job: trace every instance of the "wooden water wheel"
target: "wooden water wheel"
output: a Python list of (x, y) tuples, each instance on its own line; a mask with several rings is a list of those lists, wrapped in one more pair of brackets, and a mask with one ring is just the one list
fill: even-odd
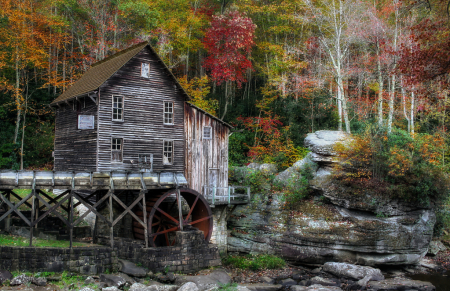
[[(181, 222), (185, 228), (191, 226), (203, 231), (205, 237), (205, 241), (209, 241), (212, 233), (213, 225), (213, 221), (212, 212), (205, 198), (195, 190), (182, 188), (180, 191), (180, 198), (184, 201), (179, 203), (177, 199), (177, 190), (173, 189), (165, 193), (158, 193), (147, 199), (146, 206), (146, 210), (148, 214), (148, 225), (149, 245), (153, 247), (160, 246), (170, 246), (175, 244), (175, 231), (181, 230), (179, 213), (182, 213)], [(144, 239), (144, 229), (137, 221), (133, 221), (133, 231), (136, 239)], [(138, 216), (142, 221), (143, 215), (143, 211), (135, 211)], [(180, 204), (184, 205), (180, 211), (178, 207)]]

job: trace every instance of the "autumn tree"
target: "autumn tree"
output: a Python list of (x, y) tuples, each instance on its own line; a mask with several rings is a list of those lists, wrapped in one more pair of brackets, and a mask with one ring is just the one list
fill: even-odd
[(229, 99), (229, 95), (227, 91), (228, 85), (235, 83), (239, 88), (246, 80), (245, 73), (252, 68), (252, 64), (249, 58), (254, 41), (253, 39), (256, 26), (253, 24), (252, 20), (239, 12), (230, 10), (224, 14), (214, 16), (211, 23), (211, 27), (207, 31), (203, 43), (208, 53), (208, 57), (204, 60), (204, 66), (210, 73), (211, 78), (218, 86), (225, 82), (225, 104), (221, 120), (226, 116)]

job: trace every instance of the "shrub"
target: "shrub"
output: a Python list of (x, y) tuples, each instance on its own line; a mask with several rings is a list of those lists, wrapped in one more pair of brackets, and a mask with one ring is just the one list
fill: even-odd
[(278, 257), (271, 255), (248, 255), (244, 256), (228, 256), (221, 260), (224, 265), (230, 265), (236, 268), (243, 269), (250, 269), (255, 271), (265, 269), (279, 269), (284, 268), (286, 264), (284, 260)]
[(350, 185), (380, 185), (379, 192), (384, 192), (394, 198), (400, 198), (407, 201), (418, 203), (423, 206), (428, 206), (432, 200), (443, 198), (448, 193), (448, 178), (445, 173), (446, 165), (441, 160), (445, 144), (443, 138), (438, 134), (431, 135), (427, 134), (417, 134), (413, 137), (403, 130), (395, 129), (389, 134), (384, 128), (369, 127), (361, 135), (355, 135), (353, 141), (346, 144), (339, 144), (334, 148), (342, 158), (342, 162), (337, 165), (337, 177), (343, 182)]

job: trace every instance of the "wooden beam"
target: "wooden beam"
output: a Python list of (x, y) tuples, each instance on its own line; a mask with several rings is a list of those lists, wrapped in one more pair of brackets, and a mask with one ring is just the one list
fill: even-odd
[(30, 226), (30, 234), (29, 247), (32, 247), (33, 233), (34, 218), (35, 214), (35, 208), (36, 192), (34, 188), (32, 191), (33, 196), (32, 197), (32, 206)]
[[(114, 242), (113, 225), (113, 208), (112, 204), (113, 200), (112, 196), (114, 192), (113, 187), (112, 188), (110, 192), (109, 199), (109, 203), (110, 221), (110, 241), (111, 247), (113, 250), (114, 246)], [(113, 186), (112, 180), (111, 182), (112, 186)]]
[(69, 195), (68, 195), (62, 199), (56, 204), (53, 206), (52, 206), (44, 199), (39, 196), (37, 197), (48, 209), (43, 215), (38, 218), (35, 222), (36, 223), (40, 222), (42, 219), (49, 215), (49, 214), (54, 212), (67, 226), (69, 223), (58, 211), (54, 211), (63, 204), (69, 197)]
[(72, 190), (69, 195), (70, 195), (69, 201), (70, 205), (69, 223), (69, 233), (70, 249), (72, 249), (73, 245), (73, 209), (74, 211), (73, 204), (73, 197), (74, 191)]
[(15, 212), (26, 222), (28, 226), (31, 226), (31, 224), (29, 220), (22, 214), (18, 208), (21, 205), (31, 197), (33, 196), (33, 192), (32, 192), (29, 194), (15, 205), (14, 205), (8, 200), (0, 193), (0, 198), (11, 208), (0, 217), (0, 221), (2, 220), (12, 212), (14, 211)]
[(79, 196), (77, 195), (79, 194), (74, 193), (75, 198), (80, 201), (84, 205), (88, 208), (88, 211), (87, 211), (74, 222), (73, 225), (76, 225), (81, 222), (83, 218), (87, 216), (90, 212), (92, 212), (97, 215), (96, 216), (96, 217), (100, 217), (102, 219), (110, 226), (111, 226), (110, 221), (105, 217), (99, 213), (97, 211), (95, 208), (108, 198), (110, 194), (110, 192), (109, 192), (106, 194), (98, 201), (92, 206)]
[(131, 211), (134, 206), (142, 199), (142, 196), (145, 196), (145, 193), (141, 193), (137, 199), (129, 206), (127, 207), (119, 198), (112, 194), (112, 197), (126, 210), (116, 218), (113, 223), (113, 226), (120, 220), (128, 213), (129, 213), (145, 228), (146, 228), (146, 226), (144, 222), (142, 221)]

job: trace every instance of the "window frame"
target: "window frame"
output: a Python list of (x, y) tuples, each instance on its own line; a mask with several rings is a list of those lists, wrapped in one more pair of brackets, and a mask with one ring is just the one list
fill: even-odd
[[(119, 137), (111, 137), (111, 163), (123, 163), (123, 155), (124, 139)], [(121, 157), (120, 161), (116, 160), (113, 160), (113, 153), (117, 153), (115, 152), (120, 152), (120, 157)], [(113, 147), (118, 145), (117, 142), (115, 145), (114, 141), (116, 140), (120, 140), (120, 148), (119, 150), (115, 149), (113, 149)]]
[[(174, 125), (174, 102), (172, 101), (163, 101), (163, 124), (166, 125)], [(166, 114), (171, 114), (171, 123), (166, 123)], [(172, 112), (166, 112), (166, 104), (171, 104), (171, 106)]]
[[(123, 122), (124, 120), (124, 101), (125, 99), (123, 95), (112, 95), (112, 117), (112, 121), (119, 122)], [(114, 119), (114, 111), (115, 107), (114, 106), (115, 102), (115, 98), (116, 98), (119, 97), (122, 99), (121, 115), (121, 119)]]
[[(150, 67), (151, 69), (150, 63), (146, 62), (142, 62), (141, 65), (141, 72), (140, 76), (143, 78), (149, 79), (150, 77)], [(144, 65), (148, 65), (148, 74), (149, 75), (145, 76), (143, 74)]]
[[(203, 131), (202, 133), (203, 139), (207, 140), (211, 140), (213, 139), (213, 135), (212, 128), (211, 126), (205, 126), (203, 127)], [(209, 128), (209, 137), (206, 137), (205, 134), (205, 129), (208, 128)]]
[[(163, 139), (162, 156), (162, 162), (164, 166), (169, 166), (174, 164), (174, 140), (168, 139)], [(165, 149), (166, 145), (166, 142), (170, 142), (171, 144), (171, 162), (165, 163), (164, 160), (165, 155), (166, 151)]]

